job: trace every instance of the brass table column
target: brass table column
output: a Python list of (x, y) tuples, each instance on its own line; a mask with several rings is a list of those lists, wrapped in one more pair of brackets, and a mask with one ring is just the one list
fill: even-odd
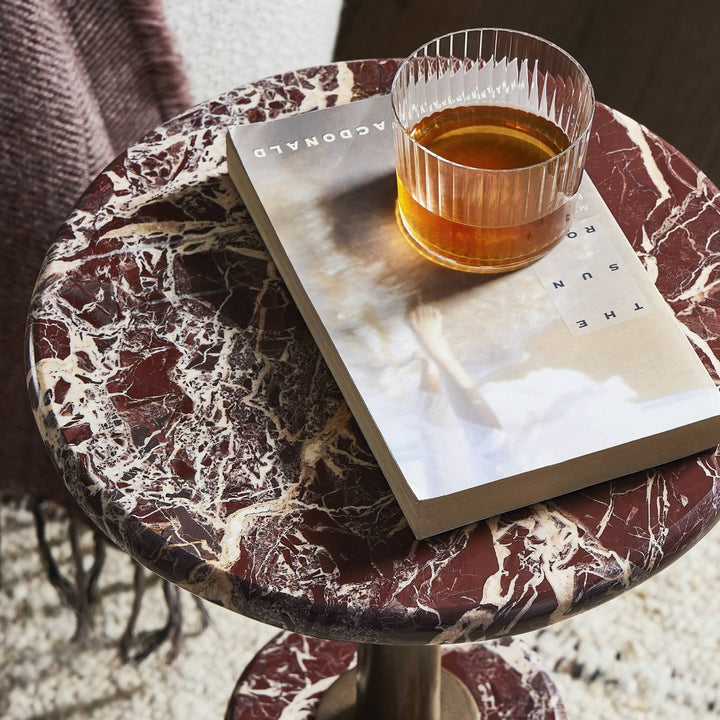
[(357, 668), (342, 675), (325, 693), (318, 707), (317, 720), (477, 720), (479, 715), (475, 701), (463, 683), (451, 673), (441, 668), (441, 646), (412, 646), (359, 644)]

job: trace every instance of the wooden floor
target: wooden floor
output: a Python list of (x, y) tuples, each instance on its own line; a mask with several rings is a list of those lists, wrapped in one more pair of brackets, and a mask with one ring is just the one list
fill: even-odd
[(509, 27), (537, 34), (560, 45), (580, 61), (593, 81), (597, 99), (633, 117), (677, 147), (719, 186), (720, 176), (720, 0), (544, 0), (434, 0), (346, 0), (335, 54), (337, 60), (406, 56), (429, 39), (453, 30), (475, 27)]

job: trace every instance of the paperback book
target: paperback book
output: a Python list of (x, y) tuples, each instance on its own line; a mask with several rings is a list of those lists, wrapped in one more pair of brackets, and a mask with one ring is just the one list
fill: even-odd
[(720, 443), (720, 393), (589, 177), (583, 179), (572, 228), (553, 251), (529, 267), (508, 274), (484, 276), (446, 269), (421, 257), (405, 239), (397, 221), (393, 139), (389, 98), (382, 96), (266, 122), (232, 127), (228, 133), (228, 170), (416, 536), (420, 538), (708, 449)]

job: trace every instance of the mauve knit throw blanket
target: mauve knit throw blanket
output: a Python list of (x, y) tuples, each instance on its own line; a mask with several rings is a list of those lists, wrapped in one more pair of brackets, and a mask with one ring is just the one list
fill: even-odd
[(0, 498), (10, 496), (42, 497), (63, 502), (66, 491), (48, 459), (30, 409), (26, 386), (24, 354), (24, 331), (29, 300), (41, 262), (58, 229), (85, 188), (98, 172), (129, 144), (154, 127), (191, 104), (187, 83), (165, 22), (160, 0), (0, 0), (0, 273)]

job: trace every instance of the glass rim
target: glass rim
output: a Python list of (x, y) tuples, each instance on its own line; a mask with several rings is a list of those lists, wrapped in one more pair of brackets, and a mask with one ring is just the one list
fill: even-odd
[[(427, 41), (417, 48), (401, 62), (396, 71), (391, 84), (390, 97), (394, 125), (400, 129), (413, 146), (421, 148), (426, 154), (454, 167), (484, 173), (500, 174), (518, 172), (539, 168), (554, 162), (573, 152), (582, 141), (588, 136), (594, 119), (596, 102), (594, 88), (588, 74), (580, 62), (568, 52), (553, 42), (537, 35), (523, 31), (497, 27), (471, 28), (450, 32)], [(450, 37), (471, 33), (484, 33), (484, 32), (522, 36), (542, 43), (566, 58), (578, 69), (586, 81), (590, 94), (590, 107), (588, 119), (575, 139), (564, 150), (541, 162), (515, 168), (483, 168), (454, 161), (436, 153), (420, 143), (412, 137), (411, 132), (399, 118), (395, 100), (395, 90), (401, 70), (413, 60), (423, 56), (418, 54), (430, 46)], [(503, 107), (515, 107), (510, 104)], [(439, 55), (425, 57), (441, 57)]]

